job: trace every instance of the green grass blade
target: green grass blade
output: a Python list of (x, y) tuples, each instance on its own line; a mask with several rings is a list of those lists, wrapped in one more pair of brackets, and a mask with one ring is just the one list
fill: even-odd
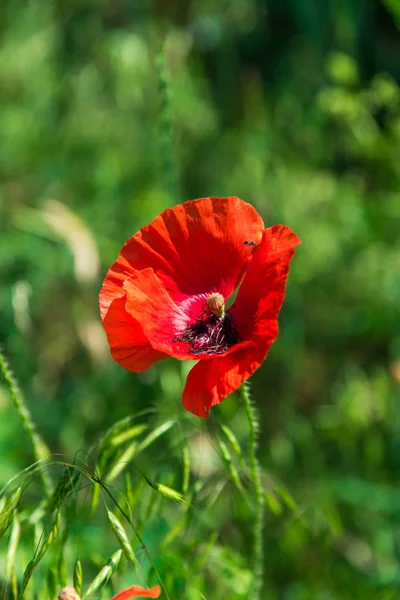
[(109, 581), (113, 574), (117, 569), (120, 563), (123, 553), (122, 549), (120, 549), (113, 554), (106, 564), (102, 568), (97, 575), (93, 580), (86, 591), (82, 599), (83, 600), (96, 592), (104, 585)]
[(109, 483), (116, 479), (121, 472), (126, 469), (136, 452), (137, 448), (137, 442), (132, 442), (116, 460), (114, 465), (105, 475), (105, 480)]
[[(26, 405), (18, 384), (0, 348), (0, 370), (9, 389), (10, 394), (23, 426), (29, 437), (33, 448), (33, 452), (36, 460), (47, 460), (50, 456), (50, 452), (47, 446), (39, 434), (33, 421), (29, 410)], [(49, 494), (52, 486), (51, 480), (46, 470), (42, 469), (41, 476), (46, 490)]]
[(138, 447), (137, 452), (138, 453), (142, 451), (149, 446), (170, 429), (176, 424), (175, 420), (169, 420), (157, 427), (140, 443)]
[(4, 505), (0, 514), (0, 538), (2, 537), (12, 522), (14, 514), (14, 512), (18, 505), (22, 494), (22, 489), (18, 488), (17, 490), (10, 499), (5, 501)]
[(109, 510), (107, 512), (108, 520), (113, 531), (125, 555), (129, 562), (133, 565), (136, 570), (139, 570), (139, 566), (133, 549), (124, 528), (116, 516)]
[(79, 559), (77, 559), (75, 563), (74, 569), (73, 580), (73, 586), (75, 589), (78, 595), (81, 596), (82, 592), (83, 576), (83, 572), (81, 563)]
[(47, 537), (42, 543), (39, 548), (34, 557), (28, 564), (24, 572), (19, 595), (21, 599), (30, 580), (34, 570), (41, 560), (59, 533), (61, 524), (61, 518), (60, 513), (58, 510), (52, 529)]
[(21, 530), (19, 519), (17, 513), (14, 516), (10, 539), (8, 549), (6, 561), (6, 580), (10, 583), (12, 595), (14, 600), (17, 600), (18, 596), (18, 589), (15, 566), (17, 550), (20, 538)]
[(245, 491), (241, 482), (239, 474), (232, 460), (232, 458), (227, 446), (222, 440), (218, 440), (219, 447), (221, 451), (222, 458), (226, 466), (234, 484), (239, 492), (245, 497)]

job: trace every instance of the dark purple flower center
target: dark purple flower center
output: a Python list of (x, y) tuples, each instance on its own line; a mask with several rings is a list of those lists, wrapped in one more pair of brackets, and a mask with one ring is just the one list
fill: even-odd
[(225, 313), (220, 318), (206, 309), (203, 314), (199, 317), (180, 334), (174, 338), (174, 342), (184, 342), (190, 345), (190, 353), (198, 356), (202, 354), (220, 354), (224, 353), (241, 340), (238, 332), (229, 313)]

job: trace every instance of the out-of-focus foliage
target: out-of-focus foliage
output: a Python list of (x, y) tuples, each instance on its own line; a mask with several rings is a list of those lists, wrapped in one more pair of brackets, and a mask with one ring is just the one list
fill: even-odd
[[(0, 30), (0, 341), (17, 375), (37, 426), (59, 465), (48, 468), (55, 482), (64, 473), (63, 463), (83, 465), (90, 474), (96, 464), (117, 499), (126, 508), (164, 580), (171, 598), (245, 598), (251, 578), (250, 488), (246, 466), (220, 425), (227, 425), (246, 449), (247, 427), (242, 406), (234, 395), (213, 411), (209, 424), (191, 417), (179, 405), (187, 364), (167, 360), (139, 376), (126, 372), (111, 360), (98, 316), (97, 297), (101, 281), (124, 241), (163, 209), (185, 199), (210, 195), (238, 195), (255, 205), (268, 225), (280, 221), (292, 227), (303, 241), (292, 266), (279, 336), (264, 366), (253, 376), (253, 396), (261, 412), (260, 456), (266, 485), (267, 517), (265, 532), (265, 600), (392, 600), (400, 594), (400, 408), (400, 101), (400, 13), (396, 0), (354, 0), (332, 3), (311, 0), (262, 0), (141, 2), (2, 0)], [(51, 536), (55, 539), (31, 574), (40, 598), (56, 597), (59, 583), (71, 584), (75, 560), (82, 559), (85, 586), (121, 545), (106, 519), (105, 497), (85, 475), (70, 488), (68, 504), (62, 504), (61, 528), (54, 538), (58, 502), (45, 506), (40, 474), (24, 473), (4, 496), (4, 514), (13, 512), (18, 485), (24, 486), (18, 517), (0, 542), (0, 576), (21, 583), (24, 569)], [(0, 382), (0, 486), (34, 461), (33, 453), (5, 386)], [(139, 563), (139, 576), (128, 562), (124, 574), (114, 585), (145, 581), (153, 566), (110, 497), (106, 504), (127, 530)], [(175, 502), (141, 476), (184, 493), (190, 504)], [(134, 415), (102, 448), (99, 438), (116, 420)], [(239, 486), (231, 476), (226, 448), (240, 476)], [(31, 581), (25, 597), (35, 597)], [(117, 560), (128, 561), (127, 548)], [(12, 593), (0, 587), (1, 598)]]

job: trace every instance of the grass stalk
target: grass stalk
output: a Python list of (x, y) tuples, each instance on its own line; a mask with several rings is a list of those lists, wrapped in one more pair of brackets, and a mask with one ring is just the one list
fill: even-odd
[(259, 427), (258, 415), (255, 407), (251, 400), (248, 386), (244, 383), (240, 388), (240, 394), (245, 406), (246, 413), (249, 425), (249, 455), (250, 469), (255, 495), (255, 514), (253, 524), (253, 577), (251, 595), (252, 600), (260, 600), (263, 582), (264, 561), (263, 548), (264, 503), (264, 499), (259, 462), (257, 458), (257, 438)]
[[(24, 399), (20, 390), (17, 382), (0, 347), (0, 370), (9, 389), (12, 400), (15, 406), (23, 426), (29, 437), (32, 445), (33, 451), (36, 461), (44, 461), (49, 458), (50, 452), (47, 446), (39, 434), (33, 421), (29, 410), (25, 403)], [(46, 470), (43, 468), (40, 472), (46, 492), (50, 494), (52, 487), (51, 480)]]
[(164, 44), (159, 52), (157, 59), (158, 77), (160, 101), (160, 123), (159, 128), (160, 132), (161, 150), (163, 158), (162, 169), (163, 171), (164, 183), (171, 197), (175, 199), (179, 197), (179, 182), (177, 160), (174, 141), (173, 128), (172, 106), (171, 89), (166, 64), (166, 49)]

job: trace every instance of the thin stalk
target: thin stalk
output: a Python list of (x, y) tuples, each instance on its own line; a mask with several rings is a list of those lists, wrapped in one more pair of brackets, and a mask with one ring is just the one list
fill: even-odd
[(179, 177), (173, 129), (172, 102), (172, 97), (170, 83), (166, 65), (166, 47), (163, 45), (157, 57), (158, 78), (160, 101), (160, 107), (159, 128), (162, 158), (162, 167), (164, 183), (167, 190), (174, 202), (179, 198)]
[[(50, 455), (49, 449), (39, 434), (33, 421), (29, 410), (25, 403), (24, 399), (20, 390), (17, 382), (0, 347), (0, 370), (9, 389), (12, 400), (16, 408), (24, 428), (30, 439), (36, 461), (47, 460)], [(51, 480), (46, 470), (42, 469), (41, 475), (45, 489), (47, 493), (51, 492), (52, 485)]]
[(97, 481), (97, 482), (111, 499), (112, 501), (130, 525), (132, 528), (134, 533), (142, 547), (155, 572), (157, 576), (162, 589), (164, 591), (167, 600), (171, 600), (165, 587), (159, 571), (148, 550), (141, 536), (134, 526), (132, 520), (129, 516), (124, 510), (113, 496), (106, 485), (104, 485), (101, 481)]
[(255, 512), (253, 524), (253, 575), (251, 595), (252, 600), (260, 600), (263, 582), (264, 561), (263, 550), (264, 501), (263, 488), (262, 488), (260, 467), (257, 457), (257, 437), (259, 426), (258, 415), (255, 407), (251, 400), (248, 387), (244, 382), (240, 388), (240, 394), (245, 406), (246, 413), (249, 425), (249, 459), (251, 476), (254, 488), (255, 496)]

